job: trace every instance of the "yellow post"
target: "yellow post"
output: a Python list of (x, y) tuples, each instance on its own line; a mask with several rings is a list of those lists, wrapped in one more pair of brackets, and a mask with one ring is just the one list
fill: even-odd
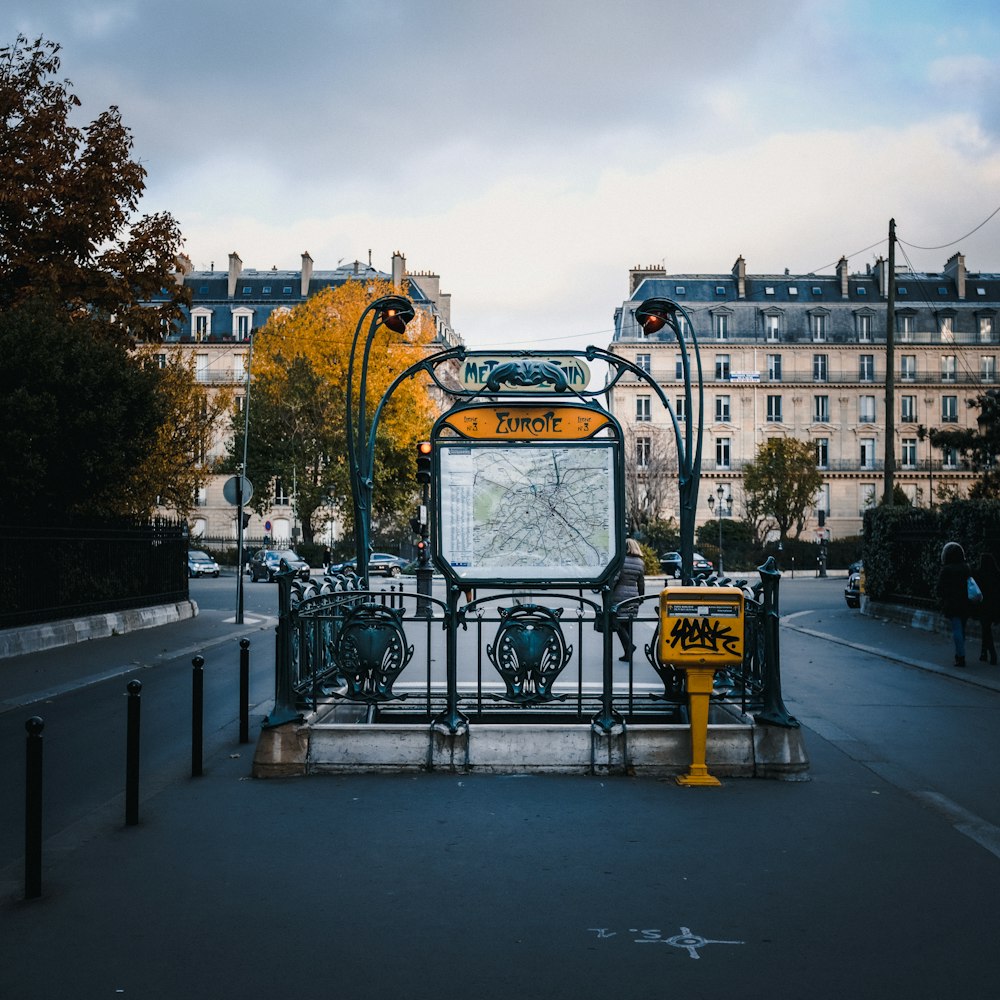
[(691, 733), (692, 759), (688, 774), (676, 778), (679, 784), (691, 786), (717, 786), (721, 784), (707, 769), (706, 755), (709, 699), (713, 689), (715, 669), (736, 666), (742, 662), (744, 642), (744, 594), (738, 587), (669, 587), (660, 594), (660, 620), (659, 657), (661, 662), (686, 671)]
[(677, 784), (689, 786), (717, 786), (722, 783), (708, 772), (706, 761), (707, 731), (709, 707), (709, 697), (712, 692), (715, 670), (710, 667), (686, 667), (691, 735), (691, 762), (688, 774), (676, 777)]

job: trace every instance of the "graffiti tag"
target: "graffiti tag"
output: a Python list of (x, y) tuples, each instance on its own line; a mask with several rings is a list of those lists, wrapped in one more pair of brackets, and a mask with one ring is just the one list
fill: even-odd
[(675, 622), (670, 633), (669, 644), (671, 648), (678, 648), (684, 652), (699, 651), (739, 656), (739, 635), (733, 631), (730, 625), (724, 625), (720, 620), (709, 618), (679, 618)]

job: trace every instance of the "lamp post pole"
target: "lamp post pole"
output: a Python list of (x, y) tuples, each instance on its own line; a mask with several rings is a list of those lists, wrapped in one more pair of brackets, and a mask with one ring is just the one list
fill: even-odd
[(253, 330), (249, 338), (244, 399), (244, 425), (243, 458), (238, 470), (237, 487), (237, 526), (238, 530), (237, 547), (237, 606), (235, 618), (235, 624), (244, 624), (244, 568), (243, 564), (244, 554), (244, 496), (243, 485), (246, 474), (248, 449), (250, 390), (250, 383), (253, 347)]
[[(403, 296), (392, 295), (380, 297), (369, 304), (360, 316), (354, 333), (348, 367), (346, 410), (346, 433), (354, 518), (356, 570), (364, 590), (368, 588), (368, 566), (370, 549), (371, 501), (372, 497), (374, 454), (374, 436), (368, 441), (367, 420), (367, 378), (371, 347), (377, 331), (382, 326), (400, 335), (414, 315), (413, 304)], [(355, 415), (355, 394), (354, 387), (356, 360), (366, 317), (370, 315), (362, 353)]]
[(719, 538), (719, 562), (718, 571), (720, 578), (723, 574), (723, 546), (722, 523), (725, 493), (723, 485), (720, 483), (717, 487), (716, 494), (718, 497), (718, 512), (719, 516), (718, 520)]

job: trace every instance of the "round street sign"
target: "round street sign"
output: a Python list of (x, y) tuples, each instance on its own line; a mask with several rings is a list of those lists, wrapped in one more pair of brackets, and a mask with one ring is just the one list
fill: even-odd
[(241, 477), (233, 476), (226, 480), (223, 487), (224, 498), (231, 504), (238, 505), (239, 502), (238, 491), (240, 484), (240, 480), (242, 480), (242, 501), (245, 505), (253, 496), (253, 488), (251, 483), (245, 476)]

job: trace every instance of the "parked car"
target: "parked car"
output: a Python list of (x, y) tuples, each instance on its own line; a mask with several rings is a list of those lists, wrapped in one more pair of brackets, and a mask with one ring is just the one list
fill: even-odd
[[(660, 556), (660, 567), (665, 576), (677, 579), (681, 578), (681, 556), (679, 552), (668, 552)], [(714, 569), (712, 562), (706, 559), (700, 553), (693, 553), (693, 570), (694, 574), (709, 573)]]
[(192, 578), (210, 575), (217, 578), (220, 574), (220, 568), (216, 561), (207, 553), (199, 550), (189, 550), (187, 558), (188, 576)]
[[(388, 553), (376, 552), (369, 557), (368, 571), (369, 575), (382, 574), (392, 577), (398, 577), (408, 564), (406, 560)], [(351, 559), (342, 563), (330, 566), (330, 573), (343, 572), (356, 572), (356, 559)]]
[(849, 569), (848, 581), (844, 592), (846, 604), (850, 608), (859, 608), (862, 591), (862, 579), (863, 565), (859, 562), (851, 565)]
[(280, 564), (283, 559), (288, 568), (296, 571), (296, 575), (307, 581), (311, 574), (311, 569), (307, 562), (290, 549), (261, 549), (251, 558), (249, 570), (252, 582), (257, 582), (262, 579), (273, 582), (276, 574), (280, 571)]

